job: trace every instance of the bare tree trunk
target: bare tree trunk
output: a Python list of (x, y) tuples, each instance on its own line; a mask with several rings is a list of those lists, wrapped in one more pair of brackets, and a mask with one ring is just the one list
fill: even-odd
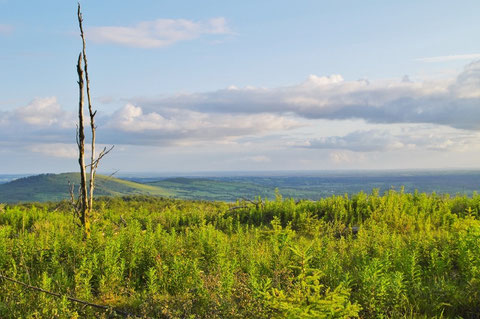
[[(93, 207), (93, 196), (95, 185), (95, 178), (96, 170), (101, 159), (113, 149), (113, 146), (107, 150), (106, 146), (97, 157), (95, 148), (96, 140), (96, 134), (95, 117), (96, 113), (93, 109), (91, 101), (90, 88), (90, 84), (88, 72), (88, 63), (86, 53), (86, 43), (82, 24), (83, 20), (82, 16), (80, 3), (78, 3), (78, 9), (77, 14), (82, 42), (82, 51), (79, 56), (77, 66), (79, 93), (79, 121), (77, 138), (77, 142), (79, 150), (79, 160), (81, 180), (79, 199), (76, 205), (73, 199), (73, 189), (71, 189), (72, 204), (75, 205), (75, 211), (79, 214), (81, 225), (84, 227), (85, 237), (90, 237), (90, 223), (89, 219), (91, 215)], [(90, 121), (91, 135), (91, 149), (90, 168), (88, 186), (87, 184), (85, 158), (85, 144), (84, 121), (83, 108), (84, 110), (84, 78), (85, 76), (87, 98)], [(82, 66), (82, 60), (84, 65)]]
[(82, 55), (80, 52), (78, 59), (77, 68), (79, 91), (79, 119), (78, 130), (77, 143), (79, 151), (79, 158), (78, 160), (80, 168), (80, 209), (79, 207), (80, 214), (80, 218), (82, 225), (85, 225), (88, 219), (88, 208), (86, 175), (85, 158), (85, 146), (84, 123), (83, 107), (84, 105), (84, 85), (82, 63)]
[(96, 138), (96, 129), (94, 117), (95, 117), (96, 113), (93, 109), (91, 101), (90, 88), (90, 84), (88, 70), (88, 64), (86, 52), (86, 43), (83, 28), (83, 21), (80, 4), (78, 4), (78, 9), (77, 14), (82, 42), (82, 49), (84, 65), (86, 88), (87, 98), (89, 114), (90, 118), (91, 134), (91, 150), (90, 171), (88, 205), (88, 209), (90, 213), (93, 207), (93, 195), (95, 184), (94, 185), (96, 167), (94, 164), (96, 156), (95, 148)]

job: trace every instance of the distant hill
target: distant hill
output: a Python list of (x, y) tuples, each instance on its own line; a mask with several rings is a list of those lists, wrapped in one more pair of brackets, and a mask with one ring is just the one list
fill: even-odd
[(6, 183), (19, 178), (30, 176), (29, 174), (19, 175), (21, 174), (0, 174), (0, 184)]
[[(336, 174), (331, 173), (322, 175), (250, 176), (200, 177), (177, 177), (173, 178), (151, 177), (131, 177), (127, 180), (99, 175), (97, 174), (95, 196), (102, 196), (143, 195), (165, 196), (174, 198), (232, 202), (244, 198), (252, 200), (258, 197), (275, 199), (275, 189), (278, 188), (281, 195), (288, 198), (316, 200), (333, 195), (355, 194), (361, 191), (369, 193), (374, 189), (378, 189), (381, 194), (391, 189), (399, 190), (403, 188), (405, 192), (413, 192), (417, 190), (421, 192), (444, 194), (463, 194), (470, 195), (480, 189), (480, 171), (413, 171), (340, 173)], [(69, 198), (69, 180), (78, 186), (79, 182), (79, 173), (65, 173), (63, 174), (46, 174), (21, 178), (0, 185), (0, 202), (11, 202), (55, 201)]]
[[(9, 203), (15, 202), (54, 201), (62, 200), (70, 198), (69, 191), (69, 181), (77, 187), (75, 191), (76, 195), (80, 179), (79, 173), (63, 173), (61, 174), (45, 174), (21, 178), (0, 185), (0, 202)], [(172, 192), (156, 186), (142, 184), (111, 177), (100, 175), (96, 175), (95, 196), (115, 196), (140, 194), (144, 195), (165, 196), (173, 196)]]
[[(201, 178), (172, 178), (153, 181), (130, 181), (101, 175), (97, 175), (96, 180), (95, 196), (145, 195), (164, 196), (185, 199), (220, 201), (233, 201), (244, 198), (252, 199), (259, 196), (274, 198), (274, 188), (247, 182), (229, 181), (223, 181)], [(69, 181), (76, 185), (75, 194), (78, 193), (79, 173), (63, 173), (61, 174), (44, 174), (20, 178), (0, 185), (0, 202), (8, 203), (23, 202), (35, 202), (56, 201), (70, 198), (69, 189)]]

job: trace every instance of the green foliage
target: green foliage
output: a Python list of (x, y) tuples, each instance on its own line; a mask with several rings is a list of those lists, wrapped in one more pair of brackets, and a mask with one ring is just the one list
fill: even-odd
[[(95, 303), (107, 305), (146, 317), (163, 318), (407, 318), (453, 317), (474, 318), (480, 313), (480, 195), (454, 197), (390, 191), (382, 195), (375, 191), (371, 194), (359, 193), (349, 196), (333, 196), (316, 201), (298, 201), (282, 198), (279, 192), (274, 201), (239, 202), (230, 204), (219, 202), (191, 201), (132, 196), (99, 199), (95, 204), (91, 237), (83, 241), (81, 230), (74, 224), (71, 212), (65, 203), (2, 205), (0, 212), (0, 274), (49, 290)], [(0, 318), (106, 318), (114, 315), (60, 298), (46, 295), (6, 281), (0, 281)]]

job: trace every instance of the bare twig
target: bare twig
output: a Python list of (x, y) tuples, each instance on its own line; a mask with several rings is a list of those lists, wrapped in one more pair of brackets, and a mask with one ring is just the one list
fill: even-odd
[(240, 197), (242, 200), (250, 203), (253, 205), (255, 205), (256, 209), (259, 209), (263, 207), (263, 203), (261, 199), (257, 200), (258, 201), (253, 201), (244, 197)]
[(48, 291), (39, 287), (33, 286), (9, 277), (0, 274), (0, 279), (3, 279), (25, 287), (29, 289), (44, 293), (53, 296), (60, 298), (64, 297), (68, 300), (74, 302), (99, 309), (106, 310), (110, 310), (116, 313), (125, 317), (131, 317), (142, 318), (142, 317), (120, 310), (114, 308), (109, 306), (101, 305), (71, 297), (62, 295), (58, 293)]
[(96, 167), (97, 169), (99, 163), (101, 159), (111, 151), (114, 147), (114, 145), (107, 150), (105, 147), (99, 155), (97, 159), (96, 159), (91, 163), (85, 166), (88, 167), (93, 167), (95, 173)]
[(254, 205), (257, 205), (258, 203), (253, 201), (249, 199), (244, 197), (240, 197), (240, 199), (242, 199), (244, 201), (249, 202)]
[(113, 150), (114, 146), (113, 144), (108, 150), (106, 147), (105, 147), (99, 155), (97, 159), (92, 162), (93, 163), (94, 171), (95, 172), (101, 159), (111, 151)]
[(233, 211), (235, 210), (248, 208), (251, 206), (243, 205), (241, 206), (235, 206), (228, 209), (228, 211)]
[[(68, 180), (70, 199), (70, 203), (73, 208), (73, 214), (75, 223), (77, 224), (78, 222), (79, 217), (81, 212), (80, 211), (79, 205), (80, 199), (80, 195), (76, 200), (74, 194), (75, 188), (74, 184), (69, 181)], [(79, 224), (77, 225), (81, 226), (81, 224)]]
[[(249, 204), (254, 205), (257, 210), (263, 206), (263, 204), (261, 200), (255, 201), (253, 201), (249, 199), (244, 197), (240, 197), (240, 199), (244, 202), (251, 203)], [(237, 206), (234, 206), (229, 208), (228, 211), (229, 212), (237, 210), (242, 209), (250, 208), (252, 206), (248, 205), (241, 205)]]
[(75, 205), (74, 190), (74, 184), (69, 181), (68, 182), (69, 187), (70, 201), (72, 205)]
[(119, 169), (118, 169), (109, 175), (107, 176), (109, 177), (113, 177), (115, 174), (119, 172)]

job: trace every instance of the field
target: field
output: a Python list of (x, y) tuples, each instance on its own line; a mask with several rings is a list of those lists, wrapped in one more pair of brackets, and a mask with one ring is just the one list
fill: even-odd
[[(115, 309), (142, 317), (157, 318), (355, 318), (478, 318), (480, 311), (480, 195), (454, 196), (392, 191), (383, 194), (362, 192), (349, 196), (332, 196), (315, 201), (284, 199), (278, 192), (272, 201), (260, 200), (231, 203), (182, 200), (140, 196), (101, 198), (96, 201), (91, 238), (82, 241), (82, 231), (75, 223), (67, 201), (39, 204), (10, 204), (0, 206), (0, 274), (63, 295), (59, 299), (0, 278), (0, 318), (93, 318), (122, 317)], [(106, 311), (84, 306), (68, 300), (66, 296), (113, 307)]]

